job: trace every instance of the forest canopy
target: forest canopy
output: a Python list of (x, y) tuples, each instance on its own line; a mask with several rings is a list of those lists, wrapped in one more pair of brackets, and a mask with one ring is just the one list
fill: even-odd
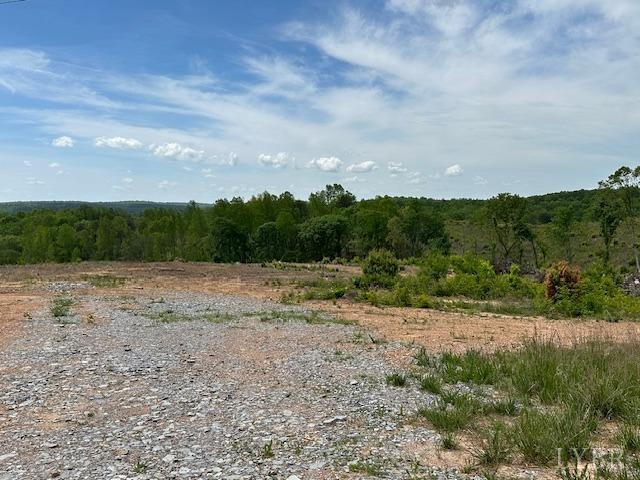
[(505, 193), (488, 200), (457, 199), (443, 200), (386, 196), (359, 200), (339, 184), (329, 185), (303, 201), (286, 192), (276, 196), (266, 192), (246, 200), (239, 198), (217, 200), (213, 205), (185, 204), (158, 204), (135, 202), (112, 205), (57, 202), (47, 209), (47, 202), (5, 204), (0, 215), (0, 264), (15, 264), (99, 260), (166, 261), (170, 260), (232, 262), (351, 260), (365, 257), (371, 250), (386, 249), (402, 259), (418, 258), (430, 252), (480, 255), (491, 262), (499, 270), (516, 263), (532, 270), (561, 259), (586, 264), (600, 257), (614, 260), (625, 269), (629, 266), (629, 254), (635, 247), (635, 240), (626, 238), (626, 219), (634, 216), (637, 187), (623, 185), (625, 197), (620, 195), (613, 175), (599, 189), (556, 193), (526, 198)]

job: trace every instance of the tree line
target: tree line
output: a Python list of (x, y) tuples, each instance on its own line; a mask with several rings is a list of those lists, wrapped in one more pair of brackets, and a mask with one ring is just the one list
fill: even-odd
[[(571, 262), (576, 252), (576, 225), (586, 221), (599, 225), (603, 260), (609, 260), (619, 226), (626, 223), (631, 227), (634, 263), (640, 270), (635, 232), (640, 181), (640, 168), (623, 167), (602, 182), (596, 191), (565, 192), (535, 197), (524, 198), (514, 194), (504, 193), (487, 200), (436, 200), (423, 198), (379, 197), (359, 201), (339, 184), (328, 185), (305, 200), (296, 199), (288, 191), (278, 196), (265, 192), (246, 201), (240, 198), (222, 199), (207, 207), (191, 202), (184, 208), (149, 208), (136, 214), (118, 209), (87, 205), (62, 210), (42, 209), (26, 212), (0, 214), (0, 264), (11, 264), (100, 260), (161, 261), (173, 260), (230, 262), (307, 261), (342, 258), (351, 259), (364, 257), (372, 250), (387, 249), (400, 258), (419, 257), (432, 250), (448, 254), (453, 246), (449, 226), (454, 222), (461, 222), (470, 228), (463, 235), (474, 238), (484, 236), (486, 241), (476, 253), (492, 261), (497, 270), (506, 270), (513, 263), (538, 268), (557, 258), (549, 258), (549, 242), (554, 244), (556, 256)], [(540, 236), (540, 226), (544, 226), (546, 235)]]

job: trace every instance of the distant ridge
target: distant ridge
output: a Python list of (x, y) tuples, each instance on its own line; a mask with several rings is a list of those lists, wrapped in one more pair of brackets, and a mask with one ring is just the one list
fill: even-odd
[(78, 208), (84, 206), (89, 206), (101, 208), (122, 210), (132, 214), (139, 214), (149, 209), (167, 209), (180, 211), (185, 209), (188, 203), (170, 202), (132, 201), (102, 202), (68, 201), (18, 201), (14, 202), (0, 202), (0, 212), (5, 213), (13, 214), (22, 212), (27, 213), (32, 211), (45, 209), (55, 211)]

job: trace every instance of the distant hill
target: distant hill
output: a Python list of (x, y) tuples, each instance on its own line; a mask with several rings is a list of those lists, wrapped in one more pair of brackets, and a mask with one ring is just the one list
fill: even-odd
[(131, 214), (139, 214), (149, 209), (157, 209), (161, 208), (180, 211), (186, 209), (187, 203), (170, 203), (143, 201), (98, 202), (68, 201), (19, 201), (17, 202), (0, 202), (0, 213), (6, 213), (13, 214), (23, 212), (27, 213), (32, 211), (45, 209), (55, 211), (78, 208), (84, 206), (90, 206), (111, 209), (121, 210)]

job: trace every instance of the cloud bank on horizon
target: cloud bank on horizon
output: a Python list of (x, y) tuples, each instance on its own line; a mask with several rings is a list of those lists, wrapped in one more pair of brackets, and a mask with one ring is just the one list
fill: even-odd
[(106, 200), (131, 199), (212, 201), (217, 198), (288, 190), (303, 197), (329, 183), (342, 183), (359, 196), (393, 194), (441, 197), (486, 197), (505, 190), (526, 194), (591, 187), (621, 164), (637, 164), (640, 141), (640, 3), (636, 0), (397, 0), (315, 2), (208, 2), (204, 0), (87, 3), (81, 0), (50, 2), (34, 1), (2, 6), (0, 29), (0, 110), (2, 114), (0, 200), (59, 199)]

